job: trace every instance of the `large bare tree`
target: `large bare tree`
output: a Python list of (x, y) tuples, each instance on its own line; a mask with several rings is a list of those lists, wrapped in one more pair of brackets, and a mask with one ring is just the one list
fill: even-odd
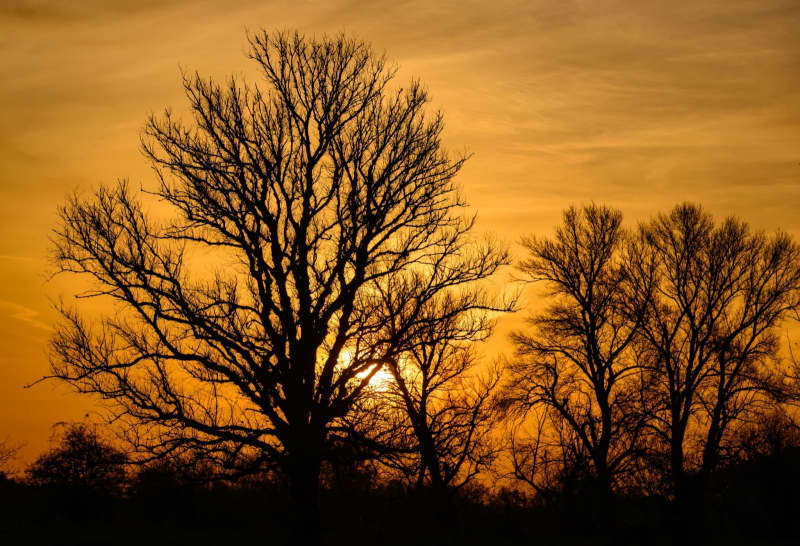
[(515, 427), (511, 452), (516, 474), (542, 492), (546, 491), (548, 480), (539, 483), (533, 473), (538, 468), (546, 479), (566, 453), (591, 465), (590, 477), (607, 505), (617, 478), (629, 469), (639, 448), (646, 417), (640, 409), (642, 375), (635, 340), (643, 318), (644, 303), (652, 287), (651, 278), (632, 278), (627, 263), (638, 258), (629, 255), (628, 234), (622, 225), (622, 213), (604, 206), (590, 205), (579, 208), (569, 207), (552, 238), (528, 238), (523, 241), (530, 256), (518, 266), (530, 281), (544, 283), (551, 303), (547, 309), (531, 318), (533, 333), (517, 332), (511, 335), (516, 351), (509, 368), (511, 377), (505, 388), (503, 404), (524, 419), (533, 411), (538, 423), (530, 441), (525, 441), (524, 427)]
[(301, 532), (317, 533), (319, 472), (334, 435), (347, 430), (344, 421), (374, 377), (411, 336), (395, 330), (381, 309), (379, 287), (403, 275), (417, 280), (410, 286), (419, 305), (405, 320), (407, 330), (436, 318), (423, 316), (424, 303), (440, 293), (486, 277), (506, 261), (505, 254), (469, 238), (474, 220), (461, 216), (462, 201), (453, 180), (466, 158), (450, 156), (441, 146), (442, 115), (424, 113), (428, 95), (418, 82), (392, 87), (393, 70), (365, 44), (344, 37), (309, 39), (295, 33), (250, 35), (250, 57), (258, 66), (264, 82), (250, 85), (234, 78), (224, 83), (185, 74), (184, 86), (193, 118), (186, 123), (169, 111), (148, 119), (141, 142), (161, 181), (153, 195), (163, 203), (157, 218), (147, 214), (126, 183), (100, 188), (92, 198), (74, 197), (60, 209), (61, 222), (54, 239), (57, 269), (90, 277), (95, 288), (84, 296), (111, 298), (116, 310), (99, 320), (86, 320), (76, 309), (63, 308), (64, 320), (52, 342), (52, 375), (109, 401), (118, 420), (130, 424), (129, 437), (138, 451), (154, 456), (186, 451), (217, 460), (234, 472), (278, 467), (290, 477)]

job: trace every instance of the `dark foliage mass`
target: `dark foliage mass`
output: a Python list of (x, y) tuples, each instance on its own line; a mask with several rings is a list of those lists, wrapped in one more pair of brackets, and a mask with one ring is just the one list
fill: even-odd
[[(111, 488), (88, 490), (79, 486), (56, 488), (34, 480), (0, 481), (0, 538), (7, 544), (185, 544), (208, 545), (260, 541), (272, 544), (294, 544), (290, 485), (284, 476), (274, 473), (255, 475), (234, 482), (215, 480), (213, 469), (184, 464), (179, 461), (157, 461), (138, 468), (125, 468), (116, 457), (103, 464), (114, 475), (125, 476), (124, 481), (106, 481)], [(666, 496), (618, 493), (615, 497), (615, 514), (598, 530), (595, 509), (578, 482), (564, 488), (546, 499), (527, 497), (518, 490), (471, 485), (460, 489), (450, 502), (460, 516), (456, 526), (440, 518), (440, 498), (434, 489), (409, 487), (401, 481), (382, 479), (370, 465), (352, 464), (324, 468), (320, 500), (322, 518), (320, 543), (335, 545), (370, 544), (404, 545), (409, 544), (673, 544), (676, 513)], [(724, 468), (712, 479), (706, 510), (708, 527), (703, 544), (792, 544), (797, 535), (795, 516), (800, 505), (796, 492), (800, 486), (800, 433), (780, 415), (770, 415), (742, 432), (747, 439), (747, 456)], [(97, 450), (92, 442), (82, 444), (87, 453), (65, 452), (75, 444), (66, 435), (43, 459), (62, 452), (61, 461), (81, 460)], [(58, 465), (65, 476), (50, 475), (59, 484), (70, 476), (69, 464)]]
[(235, 78), (222, 83), (186, 73), (183, 83), (192, 118), (185, 122), (169, 110), (146, 121), (141, 148), (158, 175), (159, 187), (142, 198), (125, 181), (67, 200), (53, 239), (55, 272), (82, 276), (93, 287), (78, 296), (112, 303), (113, 312), (98, 317), (62, 304), (63, 320), (51, 341), (52, 377), (105, 400), (119, 442), (110, 442), (88, 423), (64, 426), (45, 453), (15, 480), (7, 468), (15, 450), (0, 445), (3, 531), (18, 542), (74, 544), (210, 544), (248, 542), (334, 544), (693, 544), (789, 543), (799, 535), (793, 515), (800, 506), (799, 366), (781, 332), (800, 312), (800, 248), (788, 234), (756, 232), (738, 218), (716, 219), (697, 204), (685, 203), (631, 228), (614, 208), (595, 204), (568, 208), (553, 235), (523, 238), (522, 280), (544, 289), (530, 310), (529, 328), (511, 333), (514, 354), (495, 362), (484, 361), (479, 345), (493, 333), (496, 315), (517, 310), (519, 292), (487, 290), (511, 256), (500, 243), (476, 237), (454, 179), (467, 157), (449, 155), (442, 146), (443, 116), (426, 111), (427, 93), (418, 82), (394, 86), (395, 71), (366, 44), (343, 37), (310, 39), (295, 33), (261, 33), (249, 37), (250, 54), (263, 79), (252, 85)]
[(104, 494), (120, 493), (125, 482), (125, 468), (127, 461), (126, 455), (118, 449), (103, 441), (95, 428), (85, 424), (73, 424), (60, 431), (55, 440), (56, 444), (51, 450), (37, 458), (26, 470), (27, 481), (34, 485), (65, 490), (81, 489), (91, 493)]

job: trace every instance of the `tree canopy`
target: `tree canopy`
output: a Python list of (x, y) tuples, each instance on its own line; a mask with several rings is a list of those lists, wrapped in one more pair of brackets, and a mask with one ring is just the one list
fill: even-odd
[[(307, 38), (297, 33), (250, 34), (250, 55), (264, 80), (250, 85), (234, 77), (223, 83), (184, 73), (183, 84), (192, 117), (186, 122), (168, 110), (147, 120), (141, 144), (161, 183), (152, 193), (169, 211), (157, 217), (148, 213), (127, 182), (102, 187), (92, 196), (75, 195), (60, 210), (61, 223), (54, 238), (54, 260), (58, 271), (90, 276), (95, 289), (84, 296), (112, 298), (117, 311), (91, 323), (75, 308), (63, 306), (64, 321), (52, 341), (52, 375), (110, 401), (116, 418), (130, 426), (128, 438), (139, 452), (155, 457), (185, 451), (217, 461), (234, 473), (279, 466), (291, 477), (299, 510), (314, 526), (320, 462), (351, 409), (378, 370), (414, 344), (416, 333), (454, 312), (467, 313), (493, 308), (480, 289), (472, 286), (507, 262), (506, 252), (470, 236), (474, 220), (460, 213), (464, 203), (453, 180), (467, 157), (449, 155), (442, 146), (443, 117), (438, 113), (426, 113), (427, 93), (416, 80), (399, 88), (391, 84), (395, 71), (365, 43), (343, 37)], [(399, 286), (408, 305), (401, 322), (384, 312), (383, 295)], [(431, 314), (429, 302), (447, 293), (451, 305)]]

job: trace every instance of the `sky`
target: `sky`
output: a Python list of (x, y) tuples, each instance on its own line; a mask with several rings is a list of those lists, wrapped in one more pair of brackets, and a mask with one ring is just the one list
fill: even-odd
[[(139, 133), (149, 112), (183, 107), (180, 68), (218, 77), (233, 75), (257, 82), (258, 74), (246, 59), (245, 30), (296, 29), (309, 35), (346, 33), (369, 42), (399, 66), (398, 81), (422, 80), (447, 121), (444, 140), (448, 148), (474, 154), (457, 178), (479, 218), (478, 231), (491, 233), (514, 247), (522, 234), (548, 234), (569, 205), (596, 201), (620, 208), (631, 225), (686, 200), (699, 202), (716, 215), (737, 214), (758, 229), (782, 229), (800, 238), (800, 2), (793, 0), (698, 0), (688, 3), (644, 0), (392, 1), (1, 0), (0, 5), (0, 440), (23, 444), (22, 464), (45, 449), (54, 422), (74, 421), (96, 412), (96, 403), (52, 382), (23, 388), (48, 372), (47, 341), (56, 320), (53, 302), (72, 297), (68, 280), (49, 277), (49, 237), (56, 224), (56, 209), (75, 189), (86, 191), (122, 177), (145, 185), (155, 177), (139, 150)], [(501, 332), (517, 325), (522, 314), (503, 320)]]

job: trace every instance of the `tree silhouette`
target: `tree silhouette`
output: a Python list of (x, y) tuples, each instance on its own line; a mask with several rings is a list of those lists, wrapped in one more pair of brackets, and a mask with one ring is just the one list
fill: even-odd
[(28, 481), (36, 485), (55, 487), (60, 489), (104, 495), (120, 494), (125, 484), (126, 476), (125, 466), (128, 462), (127, 455), (102, 439), (95, 427), (82, 423), (63, 425), (60, 433), (54, 436), (52, 449), (39, 456), (26, 470)]
[[(553, 239), (528, 238), (523, 242), (530, 256), (517, 267), (532, 281), (545, 283), (548, 295), (553, 303), (543, 312), (529, 319), (535, 330), (533, 334), (518, 332), (511, 334), (516, 351), (509, 369), (511, 377), (503, 392), (503, 404), (519, 417), (526, 418), (530, 412), (538, 413), (538, 422), (531, 440), (524, 440), (520, 425), (514, 428), (511, 445), (511, 456), (516, 475), (531, 484), (541, 493), (552, 488), (553, 480), (562, 481), (565, 474), (586, 464), (592, 466), (589, 475), (601, 497), (601, 507), (608, 508), (616, 478), (627, 471), (639, 449), (646, 418), (640, 408), (642, 377), (635, 341), (643, 316), (644, 303), (652, 287), (651, 277), (632, 278), (626, 265), (635, 257), (629, 255), (627, 245), (628, 235), (622, 226), (622, 213), (607, 207), (590, 205), (566, 210)], [(537, 481), (536, 472), (540, 472), (544, 481)]]
[[(721, 449), (731, 425), (756, 410), (780, 389), (780, 378), (770, 364), (777, 350), (776, 326), (798, 308), (800, 300), (800, 249), (787, 234), (768, 235), (751, 232), (745, 223), (734, 218), (727, 218), (718, 224), (697, 205), (683, 204), (641, 226), (635, 255), (652, 257), (656, 267), (656, 287), (651, 296), (638, 298), (646, 307), (646, 318), (640, 330), (648, 373), (652, 381), (648, 392), (653, 403), (650, 426), (657, 440), (667, 446), (672, 483), (679, 504), (701, 499), (702, 494), (691, 485), (690, 472), (699, 471), (700, 485), (719, 464)], [(632, 270), (638, 279), (650, 278), (652, 270), (635, 267), (648, 261), (632, 261)], [(695, 442), (699, 447), (698, 462), (687, 461), (687, 455)]]
[(555, 507), (569, 496), (585, 493), (577, 490), (592, 479), (591, 463), (587, 458), (587, 454), (575, 432), (565, 419), (551, 419), (552, 414), (545, 409), (541, 411), (526, 411), (523, 419), (514, 419), (510, 425), (508, 432), (507, 452), (510, 469), (507, 473), (512, 478), (529, 486), (535, 491), (537, 500)]
[(379, 353), (386, 364), (387, 374), (360, 402), (360, 409), (349, 423), (351, 429), (389, 474), (400, 479), (416, 492), (429, 492), (436, 518), (451, 527), (458, 521), (453, 497), (493, 462), (499, 450), (499, 443), (491, 430), (499, 418), (491, 397), (502, 375), (499, 366), (482, 366), (477, 363), (476, 343), (487, 339), (494, 329), (493, 314), (514, 311), (517, 299), (515, 293), (503, 298), (492, 296), (480, 281), (508, 261), (508, 254), (492, 240), (486, 240), (477, 248), (452, 248), (446, 256), (461, 260), (457, 270), (443, 262), (433, 270), (433, 278), (422, 274), (417, 270), (399, 272), (373, 282), (374, 312), (382, 330), (362, 332), (350, 356), (354, 361), (370, 361)]
[(465, 348), (449, 349), (441, 346), (421, 348), (413, 357), (413, 363), (406, 363), (403, 373), (397, 370), (396, 381), (391, 393), (404, 416), (403, 433), (395, 437), (397, 450), (400, 455), (389, 463), (399, 470), (418, 487), (428, 483), (446, 500), (451, 489), (460, 489), (490, 466), (498, 451), (497, 441), (490, 436), (497, 417), (491, 402), (491, 396), (500, 379), (500, 370), (492, 367), (482, 377), (469, 372), (476, 364), (473, 352)]
[[(393, 331), (381, 307), (376, 288), (403, 274), (416, 279), (417, 301), (426, 302), (441, 292), (490, 275), (505, 261), (505, 255), (469, 239), (473, 221), (458, 214), (463, 203), (452, 180), (466, 158), (452, 158), (441, 148), (442, 115), (425, 116), (426, 92), (417, 81), (398, 89), (389, 86), (395, 72), (365, 44), (345, 37), (310, 39), (295, 33), (250, 35), (250, 58), (259, 66), (265, 85), (248, 85), (233, 78), (224, 84), (184, 74), (184, 87), (193, 118), (187, 125), (169, 111), (148, 119), (141, 144), (161, 180), (154, 194), (165, 206), (149, 215), (124, 182), (100, 188), (92, 198), (73, 197), (60, 210), (61, 222), (54, 239), (57, 270), (91, 276), (95, 289), (84, 296), (112, 298), (118, 310), (98, 322), (87, 322), (76, 310), (62, 307), (65, 320), (52, 340), (52, 376), (68, 381), (81, 392), (96, 393), (113, 403), (119, 423), (129, 424), (128, 437), (137, 451), (154, 457), (188, 450), (239, 473), (278, 467), (290, 478), (296, 508), (298, 532), (314, 541), (319, 527), (318, 489), (321, 463), (375, 374), (402, 346), (407, 333)], [(405, 320), (409, 329), (422, 319), (419, 309)], [(359, 344), (368, 339), (383, 340), (365, 351)], [(348, 350), (359, 358), (342, 358)]]
[[(376, 394), (377, 403), (373, 409), (379, 416), (370, 426), (384, 435), (377, 440), (384, 443), (383, 464), (400, 473), (409, 484), (417, 488), (429, 485), (443, 505), (449, 505), (452, 493), (465, 485), (492, 463), (498, 450), (497, 442), (490, 433), (498, 418), (491, 397), (501, 377), (500, 367), (490, 366), (480, 373), (474, 344), (491, 334), (493, 323), (486, 314), (487, 310), (506, 311), (513, 309), (514, 299), (493, 307), (482, 292), (474, 289), (432, 300), (418, 314), (416, 298), (409, 298), (408, 287), (393, 286), (391, 290), (383, 291), (387, 319), (392, 320), (397, 327), (412, 332), (402, 343), (403, 350), (389, 360), (388, 367), (392, 378)], [(404, 327), (409, 317), (417, 315), (422, 318), (418, 327), (410, 329)]]
[(800, 426), (784, 408), (778, 406), (770, 410), (761, 411), (754, 417), (753, 422), (743, 424), (733, 432), (733, 439), (731, 447), (734, 453), (726, 459), (734, 461), (741, 460), (752, 460), (762, 457), (777, 457), (788, 449), (800, 449)]

